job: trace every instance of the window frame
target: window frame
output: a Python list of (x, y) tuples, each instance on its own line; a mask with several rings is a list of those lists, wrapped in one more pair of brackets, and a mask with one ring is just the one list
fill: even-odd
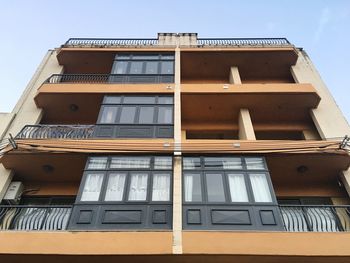
[[(88, 157), (84, 170), (83, 177), (80, 183), (78, 194), (77, 194), (75, 204), (94, 205), (109, 205), (107, 204), (123, 205), (140, 204), (144, 205), (171, 204), (173, 196), (173, 171), (174, 161), (172, 156), (166, 155), (153, 156), (145, 155), (130, 156), (124, 155), (110, 155), (108, 156), (94, 155)], [(82, 201), (81, 199), (87, 178), (88, 173), (99, 173), (103, 174), (103, 178), (102, 183), (101, 190), (99, 194), (99, 199), (96, 201)], [(148, 173), (147, 183), (147, 187), (146, 200), (128, 200), (130, 187), (131, 177), (132, 173)], [(126, 175), (123, 191), (123, 196), (121, 201), (105, 201), (106, 196), (109, 177), (109, 175), (114, 173), (125, 173)], [(152, 201), (153, 187), (153, 180), (154, 174), (158, 174), (161, 173), (166, 173), (170, 175), (169, 196), (169, 201)], [(150, 168), (139, 168), (141, 169), (133, 168), (124, 168), (120, 169), (116, 168), (110, 168), (111, 161), (113, 157), (139, 157), (150, 158)], [(90, 159), (96, 157), (107, 157), (107, 163), (105, 169), (88, 169), (88, 164)], [(167, 157), (171, 158), (172, 162), (170, 169), (154, 169), (154, 161), (156, 157)]]
[[(202, 202), (189, 202), (185, 200), (185, 179), (182, 183), (183, 191), (182, 190), (183, 205), (188, 205), (190, 206), (195, 205), (210, 206), (214, 205), (227, 206), (255, 206), (257, 205), (262, 206), (277, 205), (277, 200), (274, 191), (271, 179), (268, 171), (266, 161), (264, 157), (256, 156), (229, 156), (225, 155), (221, 156), (215, 155), (217, 156), (184, 156), (182, 160), (182, 165), (184, 164), (184, 160), (186, 157), (191, 158), (200, 158), (200, 168), (194, 169), (185, 169), (183, 165), (182, 178), (184, 178), (185, 174), (198, 173), (200, 174), (200, 178), (202, 195)], [(222, 174), (223, 182), (224, 186), (224, 190), (225, 202), (208, 202), (208, 191), (205, 178), (207, 173), (218, 173)], [(256, 174), (258, 173), (265, 174), (266, 180), (268, 185), (269, 191), (271, 198), (272, 202), (255, 202), (254, 195), (251, 183), (249, 174)], [(232, 202), (229, 182), (228, 175), (231, 174), (243, 174), (248, 198), (248, 202)], [(229, 169), (207, 168), (205, 167), (204, 158), (208, 157), (214, 157), (223, 158), (230, 157), (237, 158), (237, 157), (241, 158), (242, 169)], [(247, 169), (246, 158), (262, 158), (264, 169)]]
[[(109, 95), (104, 96), (100, 109), (98, 118), (96, 124), (99, 125), (122, 125), (127, 126), (131, 125), (146, 126), (152, 125), (161, 126), (174, 126), (174, 97), (171, 95), (149, 95), (139, 94), (137, 95), (121, 95), (117, 96)], [(136, 108), (133, 122), (127, 123), (120, 123), (122, 111), (124, 107), (134, 107)], [(148, 107), (153, 108), (153, 121), (150, 123), (139, 123), (140, 119), (140, 113), (142, 107)], [(171, 123), (158, 123), (159, 111), (163, 107), (167, 107), (171, 108), (172, 115)], [(116, 116), (113, 123), (104, 123), (100, 121), (104, 118), (103, 113), (105, 112), (105, 108), (110, 108), (108, 107), (113, 107), (117, 108)], [(125, 103), (124, 100), (129, 97), (155, 97), (155, 103)], [(111, 97), (120, 97), (120, 103), (109, 103), (107, 99)], [(159, 98), (172, 98), (172, 103), (159, 103)]]
[[(175, 53), (148, 53), (140, 52), (128, 53), (120, 52), (115, 55), (111, 72), (112, 75), (118, 75), (123, 76), (127, 75), (131, 75), (160, 76), (174, 76), (175, 72)], [(153, 74), (146, 74), (147, 62), (158, 62), (157, 67), (157, 72)], [(132, 62), (142, 62), (141, 73), (136, 74), (130, 73)], [(168, 73), (162, 74), (162, 62), (173, 62), (172, 73)], [(126, 68), (125, 73), (119, 74), (115, 72), (117, 68), (117, 62), (126, 62), (127, 64)], [(135, 58), (135, 56), (157, 56), (157, 58), (149, 58), (151, 59), (143, 58)], [(123, 57), (117, 57), (121, 55)]]

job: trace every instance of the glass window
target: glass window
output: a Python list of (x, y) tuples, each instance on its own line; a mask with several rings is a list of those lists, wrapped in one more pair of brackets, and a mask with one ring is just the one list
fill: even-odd
[(158, 63), (159, 65), (158, 61), (147, 61), (146, 64), (146, 69), (145, 73), (148, 74), (158, 74)]
[(139, 122), (141, 124), (152, 124), (154, 121), (154, 107), (140, 107)]
[(116, 118), (118, 109), (118, 107), (114, 106), (105, 106), (104, 108), (103, 106), (100, 122), (98, 123), (103, 123), (107, 124), (110, 123), (114, 123), (116, 122)]
[(161, 59), (164, 60), (173, 60), (174, 59), (174, 55), (171, 55), (167, 54), (169, 55), (161, 55)]
[(155, 104), (155, 97), (153, 96), (125, 96), (124, 99), (124, 104)]
[(127, 73), (127, 69), (128, 63), (127, 61), (117, 61), (115, 65), (114, 72), (113, 70), (112, 74), (125, 74)]
[(253, 192), (255, 202), (272, 202), (271, 192), (270, 194), (269, 186), (267, 181), (266, 174), (260, 173), (256, 173), (258, 174), (249, 174), (249, 176)]
[(152, 201), (169, 201), (170, 199), (170, 174), (166, 173), (160, 173), (158, 174), (154, 174), (153, 177), (152, 199)]
[(105, 96), (104, 103), (107, 104), (120, 104), (121, 102), (121, 97), (119, 96)]
[(111, 173), (110, 175), (109, 173), (108, 181), (105, 198), (105, 201), (122, 201), (123, 197), (126, 174), (124, 173)]
[(241, 158), (237, 158), (231, 157), (233, 158), (227, 157), (205, 157), (204, 160), (205, 168), (208, 169), (220, 169), (229, 170), (240, 169), (244, 168), (242, 166)]
[(81, 201), (98, 201), (99, 199), (102, 183), (104, 175), (103, 173), (89, 173), (86, 177), (86, 178), (81, 198)]
[(173, 120), (173, 114), (172, 107), (159, 107), (158, 116), (158, 122), (156, 123), (163, 124), (172, 124)]
[(183, 167), (185, 170), (189, 170), (200, 169), (201, 167), (201, 161), (199, 157), (184, 157), (183, 160)]
[(200, 174), (196, 174), (186, 173), (184, 176), (184, 184), (185, 198), (185, 202), (201, 202), (202, 200), (202, 194), (201, 185)]
[(87, 169), (96, 170), (106, 169), (107, 163), (107, 157), (90, 157), (88, 161)]
[(121, 108), (120, 124), (121, 123), (126, 124), (133, 124), (135, 119), (136, 109), (136, 107), (130, 106), (125, 106)]
[(158, 97), (158, 104), (173, 104), (173, 97)]
[(174, 66), (174, 62), (172, 61), (164, 61), (162, 62), (161, 63), (161, 74), (173, 74), (174, 69), (173, 68)]
[(155, 157), (154, 162), (154, 169), (157, 169), (161, 170), (165, 169), (169, 170), (172, 169), (172, 157)]
[(265, 169), (264, 162), (262, 158), (245, 158), (246, 163), (248, 171), (249, 170), (263, 170)]
[(147, 193), (148, 174), (146, 173), (133, 173), (132, 175), (131, 173), (131, 178), (129, 190), (129, 195), (128, 200), (131, 201), (146, 201)]
[(236, 174), (230, 173), (232, 174), (228, 174), (229, 187), (230, 191), (231, 199), (232, 202), (247, 202), (249, 201), (244, 177), (244, 174)]
[(150, 169), (150, 165), (151, 159), (150, 157), (135, 157), (129, 156), (131, 157), (112, 157), (111, 159), (110, 168), (113, 169)]
[(128, 54), (117, 54), (116, 59), (121, 59), (119, 60), (124, 59), (130, 59), (130, 55)]
[(129, 63), (131, 63), (130, 70), (130, 74), (142, 74), (142, 72), (143, 62), (133, 61), (131, 62)]
[(142, 55), (134, 55), (131, 57), (135, 60), (157, 60), (159, 59), (159, 55), (155, 55), (146, 54)]
[(208, 201), (211, 202), (224, 202), (225, 200), (224, 188), (223, 183), (222, 174), (217, 174), (207, 173), (205, 177), (206, 179), (207, 188), (208, 196)]

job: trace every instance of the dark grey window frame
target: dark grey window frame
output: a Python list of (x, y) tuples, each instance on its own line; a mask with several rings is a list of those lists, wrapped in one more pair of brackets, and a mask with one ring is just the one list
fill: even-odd
[[(111, 74), (109, 78), (109, 83), (174, 83), (175, 61), (175, 57), (174, 52), (156, 52), (158, 53), (150, 52), (147, 53), (143, 52), (136, 52), (132, 53), (118, 52), (115, 57), (111, 71)], [(146, 62), (157, 62), (157, 72), (153, 73), (146, 73)], [(130, 73), (131, 66), (133, 62), (142, 62), (142, 67), (141, 72), (135, 73)], [(126, 62), (126, 68), (125, 72), (115, 74), (116, 68), (118, 62)], [(167, 63), (172, 62), (172, 73), (162, 73), (162, 63)], [(137, 58), (137, 56), (145, 56), (142, 58)], [(149, 58), (146, 57), (149, 56)]]
[[(139, 94), (137, 95), (105, 95), (100, 110), (94, 134), (95, 137), (108, 138), (173, 138), (174, 120), (174, 99), (172, 95), (159, 95)], [(136, 110), (133, 122), (127, 123), (121, 123), (120, 120), (123, 108), (133, 106)], [(153, 121), (148, 123), (139, 122), (140, 118), (140, 114), (142, 107), (148, 107), (153, 108)], [(113, 107), (117, 108), (116, 116), (115, 116), (114, 122), (105, 123), (100, 121), (103, 119), (104, 109), (109, 107)], [(161, 108), (166, 107), (171, 110), (171, 119), (169, 123), (158, 122), (159, 113)], [(125, 98), (140, 97), (154, 98), (154, 103), (132, 103), (124, 102)], [(116, 97), (120, 98), (119, 103), (114, 103), (108, 102), (112, 97)], [(171, 98), (171, 103), (164, 103), (161, 99), (164, 98)], [(125, 130), (130, 131), (125, 137)], [(135, 130), (135, 136), (133, 133)]]
[[(172, 228), (172, 213), (173, 191), (173, 157), (168, 155), (110, 155), (106, 156), (96, 155), (88, 158), (75, 203), (69, 227), (70, 230), (91, 230), (96, 231), (106, 230), (110, 231), (123, 229), (146, 230), (154, 229), (161, 230), (168, 230)], [(114, 173), (127, 173), (123, 191), (123, 199), (120, 201), (104, 201), (108, 184), (109, 174)], [(103, 174), (103, 179), (98, 201), (81, 201), (83, 191), (88, 173), (99, 173)], [(132, 173), (148, 173), (146, 200), (128, 200), (131, 178)], [(155, 174), (169, 174), (169, 201), (152, 201), (153, 187), (153, 180)], [(111, 160), (115, 157), (141, 157), (150, 158), (150, 168), (110, 168)], [(94, 157), (107, 157), (107, 163), (104, 169), (88, 169), (89, 160)], [(172, 161), (172, 165), (167, 169), (154, 169), (155, 161), (155, 157), (169, 157)]]
[[(161, 72), (162, 64), (160, 63), (165, 62), (171, 62), (175, 63), (175, 57), (174, 53), (137, 53), (139, 52), (131, 53), (123, 53), (121, 52), (116, 54), (111, 72), (112, 74), (116, 74), (118, 73), (114, 73), (116, 69), (117, 65), (117, 62), (127, 62), (126, 72), (122, 74), (117, 74), (120, 75), (174, 75), (174, 72), (175, 66), (173, 63), (173, 72), (169, 74), (169, 73), (165, 74)], [(158, 62), (157, 68), (157, 72), (153, 74), (147, 74), (146, 71), (146, 63), (148, 62)], [(142, 69), (141, 73), (137, 74), (134, 74), (130, 73), (132, 62), (142, 62)], [(134, 56), (158, 56), (157, 60), (153, 58), (148, 59), (142, 58), (134, 58)], [(164, 58), (167, 56), (172, 56), (172, 58)], [(119, 57), (117, 56), (125, 56), (123, 57)], [(130, 56), (127, 59), (126, 56)]]
[[(185, 173), (194, 174), (200, 174), (202, 202), (187, 202), (185, 199), (185, 179), (182, 184), (183, 189), (182, 193), (183, 203), (183, 228), (191, 230), (258, 230), (279, 231), (284, 230), (274, 190), (265, 159), (261, 156), (237, 156), (219, 155), (197, 156), (183, 156), (183, 163), (186, 157), (200, 158), (200, 167), (193, 169), (187, 169), (183, 166), (182, 175), (184, 179)], [(224, 186), (225, 202), (208, 202), (208, 192), (205, 177), (207, 173), (221, 174)], [(265, 174), (266, 179), (271, 197), (272, 202), (255, 202), (254, 195), (250, 181), (249, 174)], [(228, 174), (243, 174), (248, 198), (248, 202), (232, 202), (229, 183)], [(237, 169), (211, 168), (205, 167), (204, 160), (207, 157), (228, 157), (241, 158), (242, 169)], [(248, 169), (244, 158), (263, 158), (264, 169)], [(218, 217), (225, 222), (214, 222)], [(225, 215), (228, 218), (226, 223)], [(244, 220), (247, 222), (240, 222)], [(233, 217), (235, 218), (230, 222)]]

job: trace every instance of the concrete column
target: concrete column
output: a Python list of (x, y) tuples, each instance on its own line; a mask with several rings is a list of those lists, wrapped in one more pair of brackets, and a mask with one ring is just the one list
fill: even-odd
[(230, 68), (230, 74), (229, 78), (230, 84), (242, 84), (239, 72), (238, 67), (234, 66)]
[(239, 113), (239, 120), (238, 118), (239, 126), (239, 139), (242, 140), (256, 140), (255, 133), (253, 127), (252, 120), (251, 122), (250, 114), (248, 109), (241, 109)]
[(320, 139), (319, 136), (316, 131), (312, 130), (303, 130), (302, 132), (305, 140), (318, 140)]
[(175, 51), (175, 79), (174, 102), (174, 137), (175, 147), (174, 152), (175, 158), (174, 156), (173, 189), (173, 254), (182, 254), (182, 175), (181, 142), (182, 138), (181, 119), (181, 76), (180, 59), (180, 55), (179, 40), (177, 43), (177, 47)]
[[(10, 114), (2, 118), (6, 118), (8, 122), (6, 124), (2, 123), (0, 131), (3, 138), (8, 137), (10, 133), (14, 136), (26, 125), (35, 124), (39, 123), (42, 117), (42, 109), (37, 108), (34, 99), (38, 89), (41, 85), (51, 74), (62, 73), (63, 67), (58, 64), (57, 58), (57, 54), (55, 50), (48, 51), (26, 88), (13, 110)], [(7, 189), (8, 185), (11, 181), (13, 176), (12, 172), (4, 168), (2, 164), (0, 164), (0, 201), (2, 200), (3, 196)]]
[(175, 156), (174, 159), (174, 167), (173, 194), (173, 253), (176, 254), (182, 254), (182, 160), (181, 156)]
[(10, 170), (4, 168), (3, 165), (0, 165), (0, 203), (3, 198), (8, 188), (8, 187), (12, 180), (13, 176), (13, 172)]

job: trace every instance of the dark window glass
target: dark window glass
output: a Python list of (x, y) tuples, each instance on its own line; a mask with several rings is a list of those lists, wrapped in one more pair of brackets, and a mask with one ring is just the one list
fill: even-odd
[(129, 96), (131, 97), (125, 96), (124, 99), (124, 104), (155, 104), (155, 97), (153, 96)]
[(173, 97), (158, 97), (158, 104), (173, 104)]
[(113, 74), (126, 74), (127, 70), (128, 62), (126, 61), (119, 61), (117, 62), (116, 62), (114, 70), (112, 73)]
[(133, 124), (135, 119), (136, 109), (136, 107), (130, 106), (123, 106), (121, 110), (120, 123), (127, 124)]
[(173, 70), (174, 62), (168, 61), (163, 61), (161, 64), (161, 74), (173, 74), (174, 68)]
[(223, 202), (225, 201), (225, 197), (223, 183), (222, 175), (220, 174), (206, 174), (206, 180), (208, 195), (208, 201), (211, 202)]
[(105, 106), (102, 111), (101, 120), (100, 118), (100, 123), (104, 123), (106, 124), (111, 123), (115, 123), (118, 109), (118, 107), (114, 106)]
[(160, 64), (156, 61), (147, 61), (146, 64), (146, 69), (145, 74), (158, 74), (158, 64)]
[(173, 107), (165, 107), (161, 106), (163, 107), (159, 107), (158, 114), (158, 119), (157, 123), (162, 124), (172, 124), (173, 113), (172, 108)]
[(154, 107), (140, 107), (139, 122), (141, 124), (152, 124), (154, 121)]
[(130, 74), (142, 74), (142, 70), (143, 62), (134, 61), (132, 62), (131, 63), (130, 70)]
[(119, 96), (105, 96), (104, 103), (109, 104), (120, 104), (121, 102), (121, 97)]
[(133, 54), (132, 59), (137, 60), (157, 60), (159, 59), (159, 55), (152, 55), (146, 54), (144, 55), (134, 55)]
[(199, 157), (184, 157), (183, 160), (183, 168), (186, 170), (191, 170), (200, 169), (201, 167), (201, 161)]

